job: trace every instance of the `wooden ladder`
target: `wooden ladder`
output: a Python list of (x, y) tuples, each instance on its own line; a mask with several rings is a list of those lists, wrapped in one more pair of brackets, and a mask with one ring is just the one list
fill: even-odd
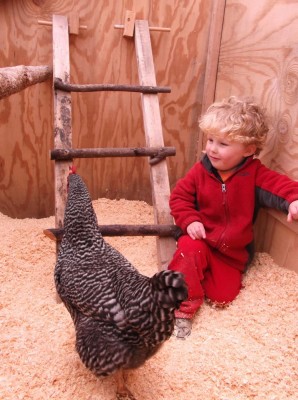
[[(137, 226), (133, 225), (120, 225), (100, 226), (102, 234), (107, 236), (124, 235), (156, 235), (159, 269), (166, 269), (176, 248), (175, 237), (179, 230), (173, 223), (168, 203), (170, 191), (166, 157), (175, 154), (175, 148), (164, 146), (159, 104), (158, 93), (170, 92), (170, 88), (156, 86), (156, 79), (151, 44), (148, 22), (144, 20), (136, 20), (134, 27), (134, 36), (140, 86), (118, 85), (70, 85), (69, 34), (68, 18), (64, 16), (53, 15), (53, 69), (54, 91), (54, 148), (51, 152), (51, 159), (55, 161), (55, 229), (47, 229), (43, 232), (57, 243), (57, 252), (63, 232), (64, 213), (67, 199), (67, 178), (73, 158), (135, 156), (149, 156), (150, 176), (154, 214), (154, 225)], [(105, 149), (72, 149), (72, 127), (71, 92), (99, 91), (98, 90), (141, 92), (144, 127), (147, 148)]]

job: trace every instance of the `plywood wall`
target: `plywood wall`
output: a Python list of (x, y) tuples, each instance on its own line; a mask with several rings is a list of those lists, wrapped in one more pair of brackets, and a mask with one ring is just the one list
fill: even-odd
[[(88, 28), (70, 37), (71, 83), (103, 83), (138, 84), (138, 76), (133, 41), (122, 37), (122, 32), (115, 29), (113, 25), (123, 23), (126, 10), (134, 10), (138, 19), (147, 19), (151, 26), (171, 27), (170, 33), (152, 32), (151, 37), (158, 86), (171, 86), (172, 93), (159, 95), (165, 145), (176, 146), (177, 157), (167, 159), (171, 187), (192, 166), (202, 149), (197, 123), (201, 113), (210, 24), (214, 0), (191, 0), (185, 1), (161, 0), (83, 0), (5, 0), (0, 2), (0, 67), (20, 65), (52, 65), (52, 32), (50, 27), (38, 24), (38, 20), (51, 20), (53, 14), (69, 15), (73, 13), (80, 17), (80, 23)], [(265, 164), (298, 180), (298, 0), (226, 0), (215, 93), (216, 100), (233, 95), (252, 96), (266, 107), (271, 120), (268, 142), (261, 156)], [(52, 84), (49, 80), (0, 101), (0, 212), (15, 217), (43, 217), (54, 214), (53, 166), (48, 154), (53, 145), (53, 107)], [(145, 145), (141, 107), (139, 94), (101, 93), (72, 94), (73, 108), (73, 146), (78, 148), (95, 147), (137, 147)], [(77, 160), (77, 166), (89, 186), (93, 199), (98, 197), (137, 199), (152, 202), (147, 159), (117, 159)], [(289, 263), (288, 254), (298, 271), (297, 226), (285, 223), (285, 215), (261, 214), (256, 227), (258, 250), (269, 251), (282, 266)], [(283, 246), (285, 234), (291, 247)]]
[(217, 79), (216, 98), (221, 98), (233, 94), (243, 96), (252, 96), (266, 107), (271, 120), (271, 127), (266, 147), (262, 154), (262, 159), (267, 165), (280, 172), (289, 174), (292, 178), (298, 180), (298, 55), (298, 46), (297, 42), (298, 28), (298, 1), (276, 1), (264, 0), (253, 4), (244, 0), (227, 0)]
[[(298, 1), (277, 1), (265, 0), (259, 1), (233, 0), (227, 0), (220, 52), (216, 91), (216, 100), (231, 95), (252, 96), (266, 107), (270, 120), (270, 130), (268, 140), (265, 148), (261, 155), (262, 161), (268, 166), (279, 172), (286, 174), (298, 181), (298, 20)], [(290, 224), (286, 223), (286, 216), (280, 213), (262, 213), (259, 217), (256, 227), (257, 249), (271, 253), (279, 264), (298, 270), (297, 223)]]
[[(137, 19), (147, 19), (151, 26), (170, 27), (170, 32), (152, 32), (151, 37), (158, 86), (171, 86), (171, 94), (159, 94), (165, 145), (176, 146), (177, 156), (168, 161), (171, 186), (196, 160), (197, 120), (200, 112), (211, 4), (208, 0), (173, 1), (169, 0), (112, 0), (106, 1), (88, 0), (12, 0), (0, 2), (0, 67), (20, 65), (52, 65), (52, 27), (38, 24), (38, 20), (51, 20), (53, 14), (68, 15), (72, 13), (79, 15), (81, 24), (88, 27), (77, 36), (71, 35), (70, 41), (71, 83), (99, 83), (138, 84), (138, 77), (133, 40), (122, 38), (122, 31), (114, 29), (114, 25), (124, 23), (125, 10), (135, 10)], [(14, 217), (41, 217), (52, 215), (54, 211), (53, 166), (48, 154), (53, 145), (53, 109), (52, 82), (47, 81), (4, 99), (0, 103), (0, 211)], [(73, 147), (140, 147), (145, 145), (141, 107), (140, 94), (116, 93), (72, 93), (73, 109)], [(118, 159), (77, 160), (78, 169), (86, 180), (93, 199), (98, 197), (137, 199), (152, 202), (147, 159)]]

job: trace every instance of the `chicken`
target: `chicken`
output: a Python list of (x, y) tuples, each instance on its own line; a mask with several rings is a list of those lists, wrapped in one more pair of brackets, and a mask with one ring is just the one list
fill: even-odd
[(59, 250), (54, 275), (57, 292), (72, 317), (76, 334), (76, 349), (84, 365), (98, 376), (105, 376), (116, 372), (117, 388), (117, 399), (135, 399), (124, 383), (123, 371), (139, 367), (160, 348), (161, 344), (171, 336), (174, 328), (174, 311), (187, 297), (187, 287), (182, 274), (167, 270), (159, 272), (150, 278), (139, 273), (126, 258), (104, 240), (99, 229), (97, 220), (87, 188), (81, 177), (71, 170), (68, 179), (68, 195), (64, 220), (64, 233)]

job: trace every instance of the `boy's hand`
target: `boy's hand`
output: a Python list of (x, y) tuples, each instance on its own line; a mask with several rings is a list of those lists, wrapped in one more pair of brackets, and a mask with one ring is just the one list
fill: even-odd
[(287, 220), (288, 222), (292, 222), (294, 220), (298, 220), (298, 200), (297, 200), (293, 202), (289, 205)]
[(205, 228), (204, 230), (204, 225), (200, 222), (195, 221), (187, 226), (187, 232), (190, 237), (194, 240), (199, 239), (205, 239), (206, 237)]

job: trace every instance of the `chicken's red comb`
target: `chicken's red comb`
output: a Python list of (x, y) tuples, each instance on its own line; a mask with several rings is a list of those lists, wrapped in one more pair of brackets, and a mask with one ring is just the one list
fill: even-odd
[(76, 168), (73, 164), (72, 166), (69, 166), (69, 174), (76, 174)]

